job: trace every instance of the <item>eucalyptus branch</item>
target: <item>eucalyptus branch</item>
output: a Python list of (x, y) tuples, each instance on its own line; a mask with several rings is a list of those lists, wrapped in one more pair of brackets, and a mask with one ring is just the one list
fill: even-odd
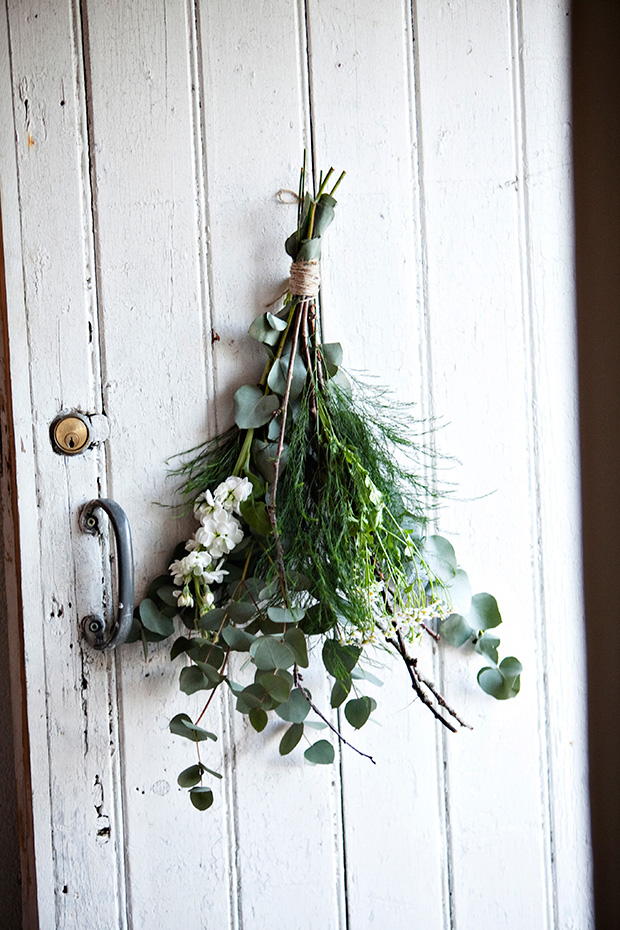
[(344, 736), (340, 732), (319, 709), (312, 699), (309, 693), (301, 683), (301, 677), (298, 671), (297, 665), (294, 665), (293, 675), (295, 686), (299, 689), (311, 708), (338, 738), (340, 742), (347, 746), (361, 756), (368, 759), (374, 764), (376, 764), (374, 758), (358, 749), (352, 744), (348, 742)]
[(270, 487), (270, 499), (267, 508), (267, 513), (272, 529), (276, 551), (279, 578), (285, 605), (288, 605), (286, 578), (286, 570), (284, 560), (284, 553), (277, 525), (277, 515), (276, 502), (287, 417), (298, 340), (302, 316), (306, 308), (307, 301), (303, 299), (298, 306), (296, 319), (293, 331), (289, 364), (287, 374), (286, 384), (281, 406), (281, 423), (277, 449), (273, 467), (274, 471), (273, 481)]

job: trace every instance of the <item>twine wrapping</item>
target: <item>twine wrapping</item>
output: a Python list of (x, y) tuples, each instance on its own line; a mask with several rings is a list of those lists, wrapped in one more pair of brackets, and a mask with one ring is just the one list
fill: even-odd
[(318, 295), (320, 286), (320, 267), (318, 259), (313, 261), (301, 261), (292, 263), (290, 269), (290, 281), (289, 290), (292, 295), (302, 297), (314, 297)]

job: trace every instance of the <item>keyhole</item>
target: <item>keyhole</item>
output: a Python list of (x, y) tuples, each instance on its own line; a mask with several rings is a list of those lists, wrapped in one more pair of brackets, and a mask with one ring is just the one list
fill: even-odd
[(76, 447), (78, 443), (78, 437), (74, 434), (68, 434), (66, 438), (67, 445), (72, 449)]

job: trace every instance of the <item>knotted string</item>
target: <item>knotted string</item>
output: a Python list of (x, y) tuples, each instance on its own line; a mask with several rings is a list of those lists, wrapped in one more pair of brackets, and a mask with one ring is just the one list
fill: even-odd
[(292, 263), (290, 269), (290, 277), (289, 290), (292, 295), (302, 297), (314, 297), (318, 295), (320, 286), (320, 267), (318, 259), (310, 261), (301, 261)]

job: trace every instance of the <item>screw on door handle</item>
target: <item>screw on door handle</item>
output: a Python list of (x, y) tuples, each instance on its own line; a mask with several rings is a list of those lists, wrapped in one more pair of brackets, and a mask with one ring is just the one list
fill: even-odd
[(81, 530), (92, 535), (101, 535), (101, 529), (96, 511), (103, 511), (107, 514), (115, 534), (118, 568), (118, 612), (109, 630), (104, 621), (100, 616), (87, 616), (82, 623), (85, 639), (97, 650), (112, 648), (127, 641), (132, 626), (134, 603), (134, 571), (132, 541), (129, 521), (123, 509), (113, 500), (106, 498), (90, 500), (82, 509), (79, 519)]

